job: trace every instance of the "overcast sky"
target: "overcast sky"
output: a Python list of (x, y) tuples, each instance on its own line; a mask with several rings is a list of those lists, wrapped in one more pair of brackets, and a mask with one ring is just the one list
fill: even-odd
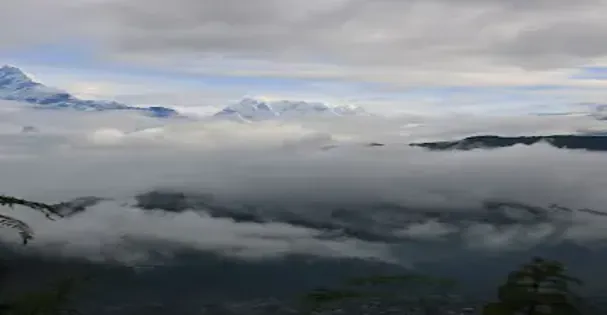
[(115, 99), (138, 104), (156, 103), (178, 106), (220, 107), (244, 96), (322, 100), (333, 103), (357, 103), (375, 111), (409, 113), (444, 111), (485, 112), (562, 112), (578, 102), (604, 102), (607, 70), (607, 23), (602, 15), (607, 8), (606, 0), (461, 0), (306, 0), (173, 0), (5, 0), (0, 5), (0, 61), (20, 66), (40, 80), (86, 97)]
[[(497, 198), (542, 207), (557, 204), (575, 209), (588, 208), (604, 212), (607, 162), (603, 154), (554, 149), (545, 144), (488, 151), (432, 153), (407, 147), (408, 141), (453, 139), (473, 134), (525, 135), (605, 131), (605, 122), (583, 115), (527, 115), (531, 113), (576, 113), (590, 108), (579, 103), (605, 103), (607, 96), (607, 0), (67, 0), (0, 0), (0, 62), (16, 65), (40, 82), (67, 90), (80, 97), (116, 100), (135, 105), (164, 105), (191, 112), (210, 113), (245, 96), (362, 105), (369, 111), (401, 116), (252, 124), (154, 119), (133, 113), (34, 111), (12, 102), (0, 101), (0, 192), (41, 201), (56, 202), (89, 195), (112, 198), (73, 218), (52, 223), (32, 212), (13, 212), (32, 225), (38, 236), (32, 248), (45, 250), (61, 244), (59, 252), (99, 259), (107, 254), (130, 260), (146, 256), (146, 250), (133, 250), (123, 236), (179, 244), (203, 250), (246, 257), (304, 254), (406, 261), (391, 244), (354, 234), (331, 238), (308, 221), (322, 218), (327, 225), (336, 221), (315, 204), (298, 213), (291, 207), (275, 209), (282, 216), (292, 215), (309, 225), (302, 226), (278, 219), (256, 224), (186, 212), (177, 214), (151, 213), (133, 207), (132, 196), (159, 187), (186, 189), (248, 202), (315, 202), (341, 205), (389, 203), (404, 207), (385, 214), (354, 208), (353, 216), (363, 221), (362, 233), (389, 233), (392, 238), (439, 238), (456, 233), (463, 246), (503, 249), (557, 238), (583, 242), (607, 239), (602, 218), (577, 213), (567, 219), (568, 229), (562, 234), (558, 222), (548, 221), (530, 225), (516, 222), (504, 228), (473, 214), (468, 226), (456, 226), (428, 220), (394, 230), (395, 220), (409, 214), (402, 209), (432, 209), (445, 214), (480, 211), (484, 202)], [(373, 141), (389, 143), (386, 148), (368, 148), (359, 145)], [(18, 240), (16, 236), (2, 229), (2, 239)], [(22, 133), (23, 126), (35, 126), (40, 132)], [(320, 147), (338, 145), (338, 149), (320, 151)]]

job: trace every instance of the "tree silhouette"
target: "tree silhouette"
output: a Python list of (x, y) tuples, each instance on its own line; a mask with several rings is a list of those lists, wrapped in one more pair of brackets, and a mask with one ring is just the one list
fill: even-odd
[[(7, 206), (11, 208), (15, 206), (24, 206), (33, 209), (42, 213), (49, 219), (52, 220), (57, 217), (62, 217), (61, 213), (58, 213), (55, 207), (51, 205), (43, 203), (30, 201), (9, 196), (4, 195), (0, 195), (0, 206)], [(28, 224), (11, 216), (0, 214), (0, 227), (8, 227), (17, 230), (25, 246), (28, 242), (33, 238), (34, 234)]]
[[(0, 302), (0, 314), (21, 315), (46, 315), (77, 314), (76, 310), (64, 308), (68, 301), (69, 297), (75, 289), (78, 279), (66, 279), (58, 283), (54, 289), (28, 293), (11, 302)], [(43, 213), (48, 219), (53, 220), (64, 216), (58, 213), (56, 207), (45, 203), (36, 202), (4, 195), (0, 195), (0, 206), (6, 206), (13, 208), (16, 206), (24, 206)], [(0, 227), (7, 227), (17, 230), (25, 246), (35, 235), (29, 225), (23, 221), (7, 215), (0, 214)], [(0, 270), (0, 282), (5, 282), (8, 271), (4, 265), (0, 267), (5, 267)]]
[(560, 262), (535, 258), (532, 262), (525, 264), (519, 269), (509, 274), (506, 282), (498, 288), (498, 297), (499, 301), (486, 305), (482, 315), (574, 315), (581, 314), (577, 306), (581, 300), (570, 289), (571, 284), (579, 285), (583, 283), (578, 279), (567, 275), (565, 267)]

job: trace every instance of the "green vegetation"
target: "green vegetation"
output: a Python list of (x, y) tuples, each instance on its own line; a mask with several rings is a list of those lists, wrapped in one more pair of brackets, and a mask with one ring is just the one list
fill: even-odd
[[(78, 314), (78, 311), (64, 307), (68, 304), (69, 298), (81, 280), (75, 278), (71, 278), (62, 281), (55, 285), (53, 289), (26, 293), (9, 302), (3, 301), (0, 305), (0, 315), (49, 315)], [(53, 206), (43, 203), (35, 202), (8, 196), (0, 195), (0, 206), (7, 206), (11, 208), (15, 206), (24, 206), (38, 211), (44, 214), (48, 219), (52, 220), (58, 217), (62, 217)], [(0, 214), (0, 226), (10, 228), (17, 230), (25, 245), (33, 238), (34, 234), (28, 224), (11, 216)]]
[(432, 277), (418, 274), (395, 275), (386, 276), (382, 275), (352, 279), (346, 282), (342, 288), (334, 289), (330, 290), (326, 289), (320, 289), (307, 294), (304, 298), (304, 308), (310, 312), (318, 311), (335, 306), (341, 302), (355, 299), (358, 303), (362, 300), (372, 301), (379, 299), (383, 301), (396, 300), (401, 300), (405, 299), (410, 302), (411, 307), (420, 309), (426, 312), (449, 303), (452, 290), (457, 284), (453, 281), (448, 279)]
[[(578, 315), (583, 314), (580, 310), (583, 305), (582, 300), (576, 296), (570, 286), (583, 284), (580, 280), (566, 274), (566, 269), (560, 262), (536, 258), (509, 274), (505, 283), (498, 288), (498, 301), (485, 305), (482, 311), (482, 315)], [(347, 285), (340, 289), (328, 290), (324, 289), (315, 291), (307, 295), (305, 299), (307, 303), (309, 312), (325, 310), (336, 306), (342, 302), (354, 299), (358, 301), (362, 299), (383, 298), (404, 298), (408, 300), (413, 308), (420, 310), (425, 314), (439, 307), (450, 303), (449, 292), (455, 286), (454, 282), (447, 279), (436, 278), (420, 275), (411, 274), (400, 276), (381, 276), (356, 279), (347, 282)], [(369, 290), (384, 285), (392, 285), (382, 290)], [(398, 283), (399, 287), (393, 285)]]
[(520, 314), (531, 315), (573, 315), (581, 314), (579, 307), (581, 300), (570, 290), (570, 285), (582, 285), (581, 281), (566, 274), (566, 268), (560, 262), (536, 258), (531, 262), (523, 265), (520, 269), (510, 273), (505, 283), (499, 287), (498, 292), (499, 301), (486, 305), (483, 312), (484, 315), (516, 315)]
[[(483, 309), (482, 315), (576, 315), (583, 314), (580, 310), (581, 299), (575, 295), (570, 287), (574, 285), (582, 285), (581, 281), (567, 274), (566, 269), (560, 262), (536, 258), (509, 274), (505, 283), (498, 288), (498, 301), (487, 304)], [(340, 288), (315, 290), (303, 298), (304, 313), (318, 312), (347, 301), (405, 299), (410, 301), (411, 307), (427, 313), (433, 309), (449, 303), (456, 283), (451, 280), (416, 274), (395, 275), (383, 275), (352, 279), (344, 283)], [(27, 293), (9, 302), (0, 303), (0, 315), (51, 315), (78, 314), (78, 311), (64, 307), (70, 303), (70, 299), (81, 279), (72, 278), (58, 283), (54, 289)], [(51, 220), (61, 216), (51, 205), (0, 195), (0, 206), (13, 207), (17, 205), (28, 207), (41, 212)], [(16, 229), (26, 245), (33, 237), (33, 232), (26, 223), (10, 216), (0, 214), (0, 226)], [(4, 279), (0, 279), (0, 284), (4, 284)]]
[(49, 289), (25, 293), (19, 296), (14, 300), (9, 303), (5, 304), (4, 311), (0, 310), (0, 315), (77, 315), (81, 313), (76, 310), (67, 306), (71, 304), (73, 296), (84, 279), (76, 278), (69, 278), (55, 284)]

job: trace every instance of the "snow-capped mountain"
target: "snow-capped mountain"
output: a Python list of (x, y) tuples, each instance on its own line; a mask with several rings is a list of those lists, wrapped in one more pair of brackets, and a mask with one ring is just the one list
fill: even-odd
[(49, 87), (34, 81), (18, 68), (13, 66), (6, 65), (0, 68), (0, 99), (5, 100), (24, 102), (32, 104), (41, 109), (63, 109), (61, 108), (89, 111), (124, 110), (140, 111), (146, 114), (157, 117), (164, 117), (173, 116), (177, 114), (175, 110), (164, 107), (148, 107), (142, 108), (130, 106), (112, 101), (90, 100), (84, 100), (77, 98), (62, 90)]
[(213, 116), (217, 117), (240, 121), (256, 121), (280, 118), (324, 117), (341, 116), (362, 116), (371, 115), (362, 108), (354, 106), (341, 106), (331, 107), (323, 103), (317, 102), (294, 101), (286, 100), (267, 102), (251, 98), (245, 98), (239, 102), (229, 106)]

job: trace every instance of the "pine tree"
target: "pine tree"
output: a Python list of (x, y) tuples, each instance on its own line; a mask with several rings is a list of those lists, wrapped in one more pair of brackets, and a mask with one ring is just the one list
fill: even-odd
[(569, 287), (573, 284), (581, 286), (582, 282), (578, 279), (567, 275), (565, 267), (560, 262), (536, 258), (531, 262), (523, 265), (520, 269), (510, 273), (505, 283), (499, 287), (498, 294), (499, 301), (486, 305), (483, 311), (483, 315), (576, 315), (581, 314), (577, 307), (579, 300)]
[[(15, 206), (25, 206), (43, 213), (47, 218), (52, 220), (56, 217), (62, 217), (62, 215), (57, 212), (54, 206), (43, 203), (35, 202), (4, 195), (0, 195), (0, 206), (7, 206), (12, 208)], [(0, 214), (0, 227), (8, 227), (17, 230), (25, 245), (33, 238), (34, 234), (28, 224), (11, 216)]]
[[(28, 315), (50, 315), (79, 314), (76, 310), (65, 307), (80, 281), (81, 280), (73, 277), (57, 283), (56, 287), (49, 290), (30, 292), (19, 297), (16, 301), (6, 302), (0, 302), (0, 314), (13, 315), (27, 314)], [(0, 206), (7, 206), (11, 208), (18, 206), (24, 206), (33, 209), (42, 213), (50, 220), (57, 218), (64, 217), (57, 210), (55, 206), (43, 203), (30, 201), (9, 196), (0, 195)], [(0, 214), (0, 227), (6, 227), (16, 229), (21, 237), (25, 246), (35, 235), (28, 224), (11, 216)], [(0, 285), (5, 279), (1, 277), (7, 275), (0, 272)], [(7, 270), (0, 270), (6, 273)]]

